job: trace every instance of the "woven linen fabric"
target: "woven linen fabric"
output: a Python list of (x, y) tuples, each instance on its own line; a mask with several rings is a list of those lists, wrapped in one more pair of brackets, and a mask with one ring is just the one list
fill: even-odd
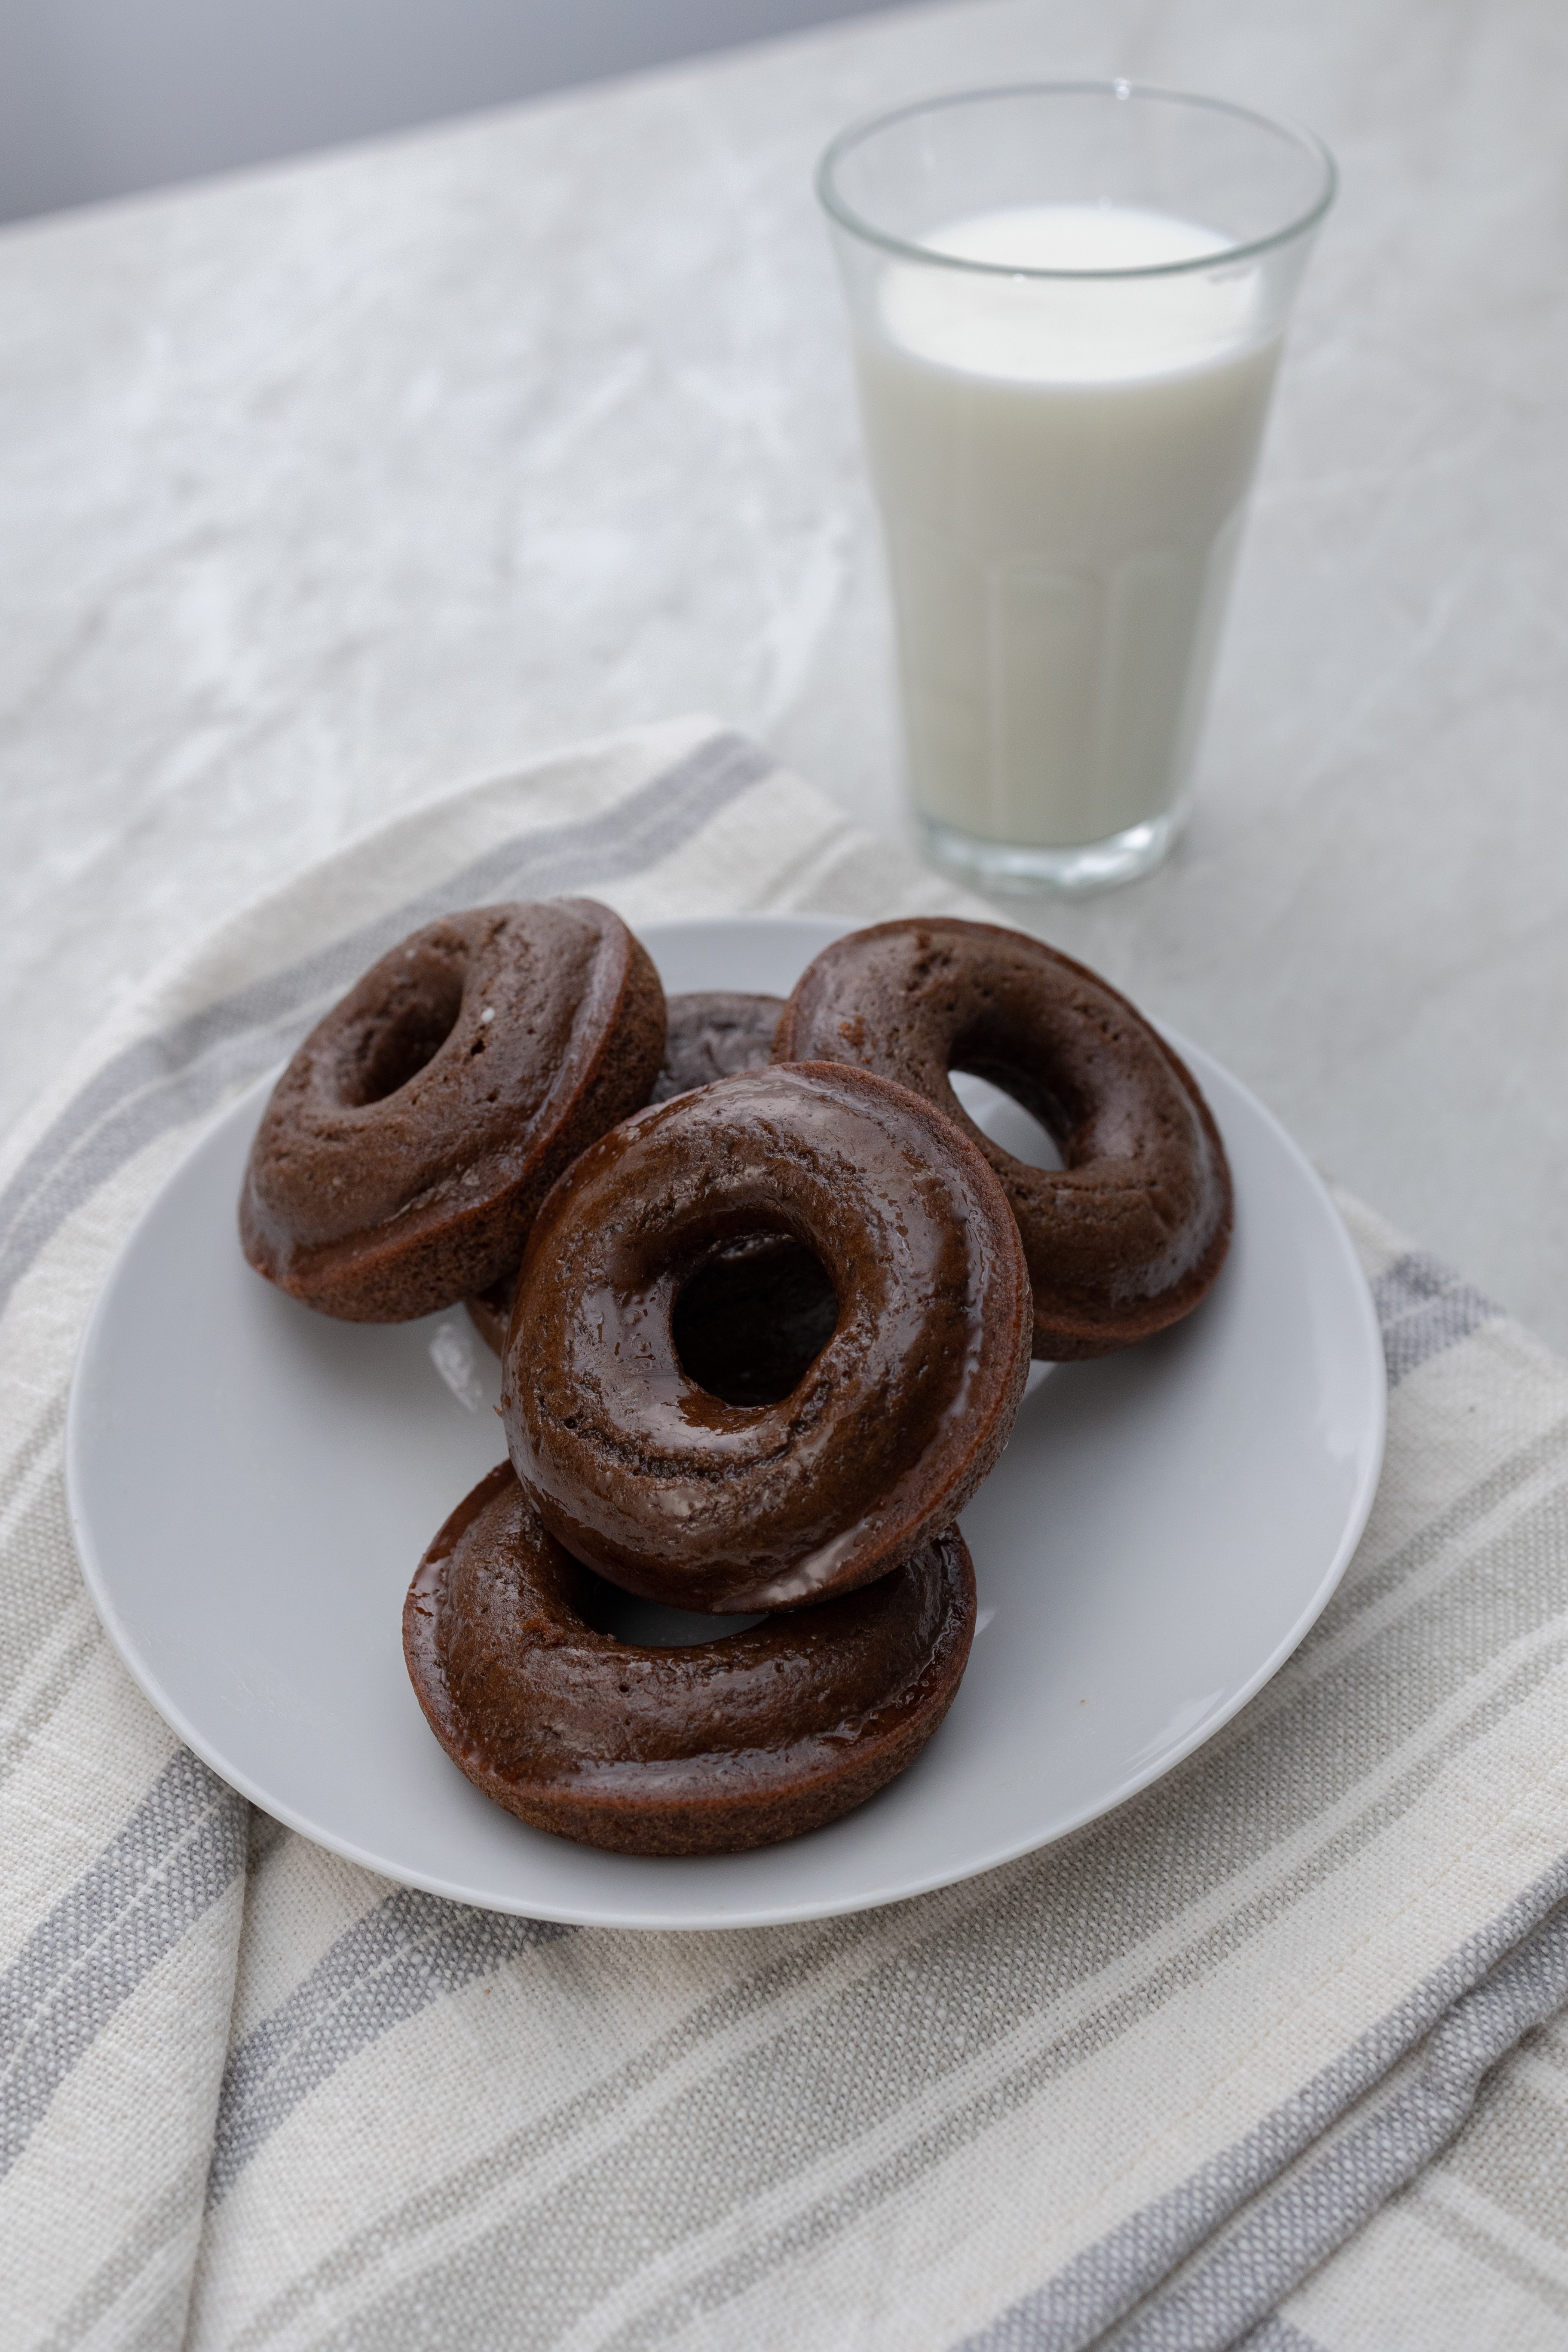
[(1568, 1369), (1362, 1209), (1343, 1203), (1383, 1315), (1392, 1394), (1387, 1469), (1364, 1542), (1331, 1607), (1289, 1664), (1226, 1729), (1154, 1788), (1055, 1849), (908, 1905), (804, 1927), (703, 1936), (584, 1930), (476, 1912), (388, 1884), (268, 1822), (177, 1744), (121, 1668), (80, 1584), (64, 1511), (60, 1439), (72, 1355), (91, 1302), (136, 1213), (217, 1108), (283, 1054), (375, 953), (447, 907), (588, 888), (631, 919), (795, 907), (859, 919), (966, 903), (734, 736), (691, 720), (614, 739), (475, 788), (374, 835), (228, 924), (120, 1015), (13, 1139), (0, 1171), (0, 2248), (5, 2343), (54, 2347), (1268, 2347), (1268, 2352), (1562, 2341), (1568, 2298)]

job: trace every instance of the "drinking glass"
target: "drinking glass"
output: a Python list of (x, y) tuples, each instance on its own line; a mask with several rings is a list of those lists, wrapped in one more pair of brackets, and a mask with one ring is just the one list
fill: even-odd
[(1311, 134), (1220, 100), (1110, 82), (982, 89), (915, 105), (847, 130), (827, 150), (817, 176), (847, 295), (866, 448), (883, 526), (895, 617), (910, 779), (917, 822), (932, 862), (985, 889), (1085, 891), (1131, 879), (1156, 866), (1177, 835), (1189, 789), (1236, 560), (1289, 310), (1336, 181), (1331, 157)]

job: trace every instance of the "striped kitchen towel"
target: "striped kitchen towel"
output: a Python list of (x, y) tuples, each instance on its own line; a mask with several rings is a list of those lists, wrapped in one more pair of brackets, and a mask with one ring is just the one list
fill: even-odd
[(1386, 1475), (1358, 1559), (1313, 1634), (1252, 1706), (1159, 1785), (1059, 1847), (903, 1906), (814, 1925), (706, 1936), (583, 1930), (477, 1913), (384, 1883), (255, 1813), (174, 1741), (118, 1665), (80, 1585), (64, 1516), (60, 1438), (72, 1351), (96, 1290), (138, 1210), (217, 1108), (278, 1057), (380, 949), (445, 907), (589, 888), (630, 919), (799, 907), (864, 919), (963, 902), (740, 740), (696, 720), (636, 732), (482, 785), (386, 828), (232, 921), (121, 1014), (13, 1139), (0, 1171), (0, 2268), (7, 2347), (401, 2347), (938, 2352), (1258, 2345), (1275, 2352), (1563, 2342), (1568, 2298), (1568, 2036), (1550, 2022), (1568, 1997), (1568, 1371), (1461, 1283), (1345, 1202), (1384, 1321), (1392, 1398)]

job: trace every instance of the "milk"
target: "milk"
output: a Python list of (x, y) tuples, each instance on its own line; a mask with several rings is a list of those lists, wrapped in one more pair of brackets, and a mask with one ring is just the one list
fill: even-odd
[[(1277, 315), (1266, 320), (1256, 274), (1243, 263), (1140, 278), (1026, 278), (887, 260), (856, 352), (866, 435), (889, 554), (915, 802), (929, 818), (998, 842), (1054, 846), (1099, 842), (1162, 815), (1180, 796), (1193, 762), (1279, 348)], [(1121, 269), (1189, 261), (1222, 250), (1226, 241), (1195, 224), (1126, 206), (1027, 206), (969, 216), (921, 239), (933, 252), (1036, 269)]]

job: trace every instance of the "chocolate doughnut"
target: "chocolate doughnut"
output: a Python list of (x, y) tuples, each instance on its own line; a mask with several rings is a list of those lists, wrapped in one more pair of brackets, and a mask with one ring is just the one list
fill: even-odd
[(736, 992), (689, 992), (667, 998), (667, 1038), (664, 1062), (649, 1098), (655, 1104), (731, 1074), (768, 1065), (784, 1000), (773, 996)]
[(594, 1622), (605, 1591), (548, 1532), (509, 1464), (476, 1487), (437, 1534), (413, 1580), (404, 1612), (405, 1656), (418, 1700), (441, 1746), (480, 1790), (539, 1829), (615, 1852), (668, 1855), (744, 1850), (801, 1834), (858, 1806), (910, 1763), (938, 1726), (959, 1685), (974, 1629), (974, 1584), (967, 1550), (954, 1530), (929, 1540), (897, 1571), (853, 1593), (685, 1649), (623, 1644)]
[[(1232, 1223), (1232, 1182), (1220, 1135), (1194, 1077), (1126, 999), (1084, 967), (1025, 934), (986, 924), (938, 917), (884, 923), (835, 942), (807, 967), (787, 1003), (774, 1051), (779, 1061), (829, 1060), (877, 1072), (921, 1094), (957, 1124), (984, 1154), (1005, 1188), (1021, 1230), (1034, 1295), (1034, 1355), (1049, 1360), (1095, 1356), (1144, 1339), (1185, 1316), (1209, 1290), (1227, 1253)], [(1053, 1137), (1065, 1164), (1059, 1171), (1031, 1168), (986, 1138), (963, 1111), (948, 1079), (955, 1068), (991, 1080), (1034, 1115)]]
[(375, 964), (303, 1042), (277, 1086), (252, 1148), (240, 1202), (241, 1244), (252, 1266), (305, 1304), (346, 1320), (405, 1321), (485, 1288), (518, 1262), (534, 1212), (556, 1178), (584, 1146), (646, 1099), (664, 1050), (663, 993), (647, 954), (616, 915), (586, 898), (487, 907), (446, 918), (416, 932)]
[[(513, 1465), (536, 1495), (542, 1520), (572, 1554), (626, 1590), (679, 1607), (711, 1612), (793, 1608), (883, 1577), (955, 1517), (999, 1455), (1015, 1417), (1027, 1368), (1030, 1320), (1026, 1267), (1006, 1198), (979, 1151), (923, 1099), (872, 1074), (824, 1064), (739, 1074), (644, 1111), (605, 1136), (572, 1167), (541, 1211), (524, 1259), (504, 1364), (502, 1411)], [(682, 1348), (688, 1300), (724, 1283), (726, 1254), (771, 1234), (816, 1260), (834, 1293), (832, 1330), (786, 1394), (773, 1402), (739, 1402), (702, 1385)]]

